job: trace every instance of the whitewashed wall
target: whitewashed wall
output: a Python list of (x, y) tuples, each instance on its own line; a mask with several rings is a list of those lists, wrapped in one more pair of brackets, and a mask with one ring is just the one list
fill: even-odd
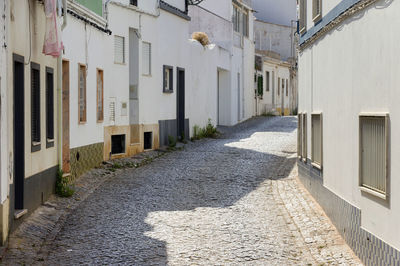
[[(0, 200), (2, 205), (7, 198), (8, 187), (9, 171), (9, 152), (9, 148), (8, 135), (9, 134), (8, 127), (8, 109), (10, 105), (7, 100), (8, 95), (10, 90), (7, 90), (8, 86), (7, 79), (8, 78), (7, 73), (8, 68), (7, 55), (7, 49), (3, 46), (1, 46), (0, 51)], [(2, 25), (8, 25), (9, 21), (8, 12), (8, 8), (7, 6), (5, 11), (4, 9), (0, 11), (0, 20)], [(0, 27), (0, 40), (8, 44), (8, 37), (7, 33), (4, 29), (4, 27)]]
[[(299, 112), (323, 112), (323, 164), (324, 185), (333, 192), (352, 204), (361, 209), (361, 219), (362, 227), (396, 248), (400, 250), (400, 177), (400, 141), (397, 136), (400, 131), (400, 111), (398, 103), (400, 96), (399, 86), (400, 82), (398, 52), (400, 21), (398, 14), (400, 7), (400, 2), (393, 0), (388, 8), (383, 1), (379, 1), (377, 5), (367, 9), (350, 22), (346, 21), (337, 29), (326, 35), (312, 46), (301, 53), (299, 59)], [(388, 112), (390, 116), (390, 203), (389, 207), (381, 204), (379, 200), (363, 195), (358, 186), (359, 166), (359, 116), (360, 112)], [(308, 159), (311, 155), (311, 134), (308, 134)], [(311, 132), (311, 124), (308, 122), (308, 132)]]
[(274, 24), (256, 20), (254, 23), (254, 27), (255, 45), (257, 50), (272, 51), (280, 54), (282, 60), (287, 60), (288, 58), (293, 56), (294, 48), (292, 50), (292, 34), (294, 35), (296, 29), (288, 26)]
[[(28, 13), (28, 3), (24, 1), (14, 1), (10, 8), (10, 15), (13, 19), (10, 23), (9, 32), (12, 32), (9, 37), (8, 46), (8, 62), (7, 83), (10, 92), (13, 87), (13, 68), (12, 64), (13, 60), (13, 53), (24, 56), (25, 62), (25, 72), (25, 170), (25, 177), (29, 177), (35, 174), (43, 171), (58, 164), (57, 147), (58, 147), (57, 120), (57, 109), (55, 109), (54, 121), (55, 129), (54, 137), (55, 145), (51, 148), (46, 148), (46, 125), (45, 98), (44, 88), (45, 80), (45, 67), (52, 67), (56, 74), (57, 66), (57, 59), (50, 56), (46, 56), (42, 53), (42, 49), (45, 31), (45, 24), (44, 9), (43, 5), (36, 1), (31, 5), (32, 19), (37, 26), (31, 31), (32, 37), (32, 50), (27, 38), (29, 38), (28, 18), (30, 17)], [(41, 105), (41, 150), (36, 152), (31, 153), (31, 103), (30, 99), (31, 91), (31, 67), (30, 62), (40, 63)], [(10, 151), (13, 151), (13, 104), (8, 104), (8, 142)], [(8, 93), (8, 103), (13, 103), (12, 93)], [(54, 102), (56, 107), (57, 99), (56, 86), (55, 84)], [(11, 163), (14, 166), (12, 154), (10, 155)], [(13, 167), (10, 167), (10, 173), (13, 173)]]
[[(109, 66), (111, 61), (110, 56), (113, 56), (113, 49), (110, 50), (111, 37), (105, 33), (89, 25), (85, 26), (84, 22), (68, 14), (68, 24), (62, 33), (65, 50), (64, 59), (69, 61), (70, 87), (70, 148), (75, 148), (96, 143), (103, 142), (104, 136), (104, 132), (103, 127), (105, 123), (98, 123), (97, 120), (97, 68), (104, 70), (104, 111), (106, 112), (108, 105), (106, 105), (106, 97), (110, 87), (107, 81), (113, 76), (118, 76), (119, 71), (111, 72)], [(87, 66), (86, 87), (86, 98), (87, 120), (84, 124), (79, 124), (79, 109), (78, 98), (79, 94), (78, 81), (78, 64), (83, 64)], [(118, 123), (126, 123), (126, 119), (117, 118)]]

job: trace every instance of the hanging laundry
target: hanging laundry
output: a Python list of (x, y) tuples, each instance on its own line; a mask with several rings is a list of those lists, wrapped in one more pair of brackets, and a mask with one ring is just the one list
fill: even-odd
[(60, 26), (58, 20), (56, 8), (56, 0), (45, 0), (44, 4), (45, 4), (46, 27), (44, 44), (43, 47), (43, 53), (47, 55), (51, 55), (57, 57), (61, 55), (61, 51), (63, 50), (63, 46), (61, 38), (61, 33)]

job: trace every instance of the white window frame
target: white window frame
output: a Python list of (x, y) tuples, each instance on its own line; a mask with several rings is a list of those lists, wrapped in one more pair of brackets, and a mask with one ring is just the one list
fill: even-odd
[[(367, 193), (382, 199), (385, 200), (389, 197), (388, 193), (389, 175), (388, 167), (389, 165), (389, 113), (360, 113), (359, 116), (359, 186), (360, 190)], [(385, 187), (385, 191), (380, 191), (371, 187), (367, 186), (363, 184), (362, 161), (362, 137), (363, 139), (362, 132), (362, 121), (363, 117), (364, 119), (368, 118), (383, 119), (385, 120), (385, 162), (384, 173)]]
[[(313, 112), (311, 115), (311, 162), (312, 166), (318, 169), (322, 170), (323, 162), (323, 119), (322, 112)], [(321, 129), (320, 134), (320, 142), (321, 140), (320, 147), (320, 156), (321, 154), (320, 162), (316, 161), (315, 157), (314, 156), (314, 122), (313, 118), (317, 116), (319, 116), (320, 120), (320, 125)]]
[(303, 162), (307, 163), (307, 152), (308, 154), (307, 147), (307, 114), (308, 113), (304, 112), (302, 114), (302, 156)]
[[(152, 46), (150, 42), (147, 42), (143, 41), (142, 44), (142, 75), (147, 76), (151, 76), (152, 72), (151, 70), (152, 68), (151, 59), (152, 61)], [(144, 69), (145, 55), (144, 50), (145, 52), (145, 46), (148, 45), (149, 52), (148, 55), (148, 69), (146, 70)]]
[[(114, 63), (117, 64), (125, 64), (126, 57), (125, 52), (125, 37), (117, 35), (114, 35)], [(116, 42), (119, 37), (121, 41), (122, 39), (122, 61), (117, 61), (117, 57)]]
[[(312, 5), (313, 3), (313, 22), (319, 22), (322, 18), (322, 0), (313, 0)], [(317, 10), (317, 2), (319, 5), (319, 10)]]
[(301, 35), (307, 31), (307, 0), (300, 0), (299, 3), (299, 9), (300, 13), (299, 22), (299, 31)]
[(302, 119), (302, 113), (299, 113), (298, 116), (298, 126), (297, 147), (298, 150), (297, 151), (298, 159), (301, 159), (302, 157), (302, 138), (303, 140), (302, 133), (302, 126), (303, 128)]

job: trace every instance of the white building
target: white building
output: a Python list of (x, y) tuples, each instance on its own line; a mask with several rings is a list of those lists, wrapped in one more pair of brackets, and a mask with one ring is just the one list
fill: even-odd
[(84, 1), (68, 1), (68, 12), (67, 25), (62, 34), (64, 45), (64, 50), (62, 66), (63, 108), (62, 115), (63, 127), (62, 132), (63, 146), (62, 153), (63, 157), (62, 168), (65, 174), (70, 173), (72, 178), (76, 178), (88, 170), (100, 164), (104, 159), (104, 127), (106, 123), (104, 117), (104, 96), (108, 89), (103, 84), (111, 75), (108, 67), (112, 64), (112, 54), (104, 51), (112, 51), (110, 32), (107, 28), (107, 22), (103, 15), (103, 4), (101, 0), (93, 1), (89, 5)]
[(400, 78), (398, 56), (398, 32), (400, 28), (400, 20), (398, 13), (400, 1), (374, 1), (370, 0), (338, 1), (300, 0), (300, 8), (299, 105), (299, 177), (325, 210), (347, 242), (366, 265), (398, 265), (400, 261), (400, 181), (399, 177), (400, 143), (396, 132), (400, 132), (400, 109), (398, 105)]
[(46, 20), (43, 1), (5, 1), (1, 3), (3, 7), (1, 18), (2, 24), (0, 34), (1, 38), (0, 65), (1, 88), (0, 117), (0, 176), (1, 180), (0, 185), (0, 217), (1, 243), (5, 242), (9, 231), (15, 229), (27, 215), (31, 213), (47, 199), (55, 191), (55, 184), (58, 167), (58, 148), (59, 140), (58, 136), (57, 97), (57, 58), (42, 53), (45, 38)]
[[(211, 42), (219, 46), (220, 54), (228, 52), (229, 58), (219, 60), (220, 63), (227, 66), (226, 68), (218, 67), (218, 81), (217, 124), (222, 125), (234, 125), (251, 117), (254, 115), (254, 54), (253, 23), (254, 19), (250, 1), (223, 0), (219, 1), (205, 0), (197, 6), (190, 6), (189, 10), (189, 14), (191, 18), (189, 33), (196, 32), (204, 32), (208, 35)], [(228, 61), (222, 61), (228, 59)]]
[(294, 102), (296, 98), (295, 88), (291, 74), (291, 66), (288, 62), (277, 59), (267, 55), (260, 54), (258, 56), (262, 62), (262, 71), (257, 71), (256, 85), (257, 95), (255, 107), (257, 115), (273, 114), (284, 115), (289, 115), (294, 113), (296, 107)]
[(280, 25), (259, 20), (254, 21), (255, 46), (256, 50), (256, 72), (255, 89), (257, 93), (255, 108), (257, 116), (268, 113), (273, 113), (281, 115), (285, 115), (296, 114), (298, 97), (297, 94), (297, 52), (295, 48), (297, 41), (295, 34), (297, 28), (284, 25)]

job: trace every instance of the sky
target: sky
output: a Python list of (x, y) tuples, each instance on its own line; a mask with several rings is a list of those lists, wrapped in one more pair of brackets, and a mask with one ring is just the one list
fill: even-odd
[(296, 20), (296, 0), (252, 0), (253, 4), (253, 9), (257, 11), (255, 14), (256, 18), (261, 20), (277, 24), (285, 25), (290, 26), (292, 20)]

